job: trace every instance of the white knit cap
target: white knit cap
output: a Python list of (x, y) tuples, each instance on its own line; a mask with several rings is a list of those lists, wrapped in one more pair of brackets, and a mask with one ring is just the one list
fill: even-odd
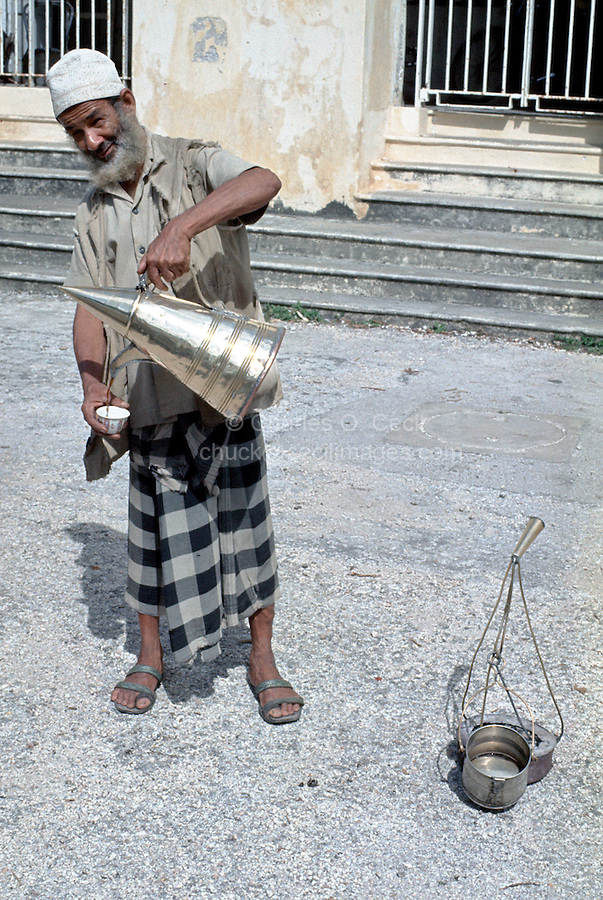
[(89, 49), (77, 49), (68, 52), (48, 70), (46, 82), (50, 91), (55, 117), (74, 105), (87, 101), (118, 96), (124, 87), (113, 61), (101, 52)]

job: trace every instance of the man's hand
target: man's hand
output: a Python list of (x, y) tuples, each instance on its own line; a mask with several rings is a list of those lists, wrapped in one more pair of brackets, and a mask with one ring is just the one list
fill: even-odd
[(212, 226), (238, 218), (263, 209), (279, 191), (281, 183), (277, 176), (269, 170), (258, 167), (253, 167), (210, 192), (202, 201), (171, 220), (164, 228), (159, 236), (150, 244), (137, 269), (139, 275), (146, 272), (150, 281), (160, 290), (167, 290), (165, 282), (170, 283), (187, 272), (190, 266), (190, 245), (193, 237)]
[(119, 435), (108, 435), (106, 427), (96, 418), (96, 410), (107, 403), (125, 408), (129, 405), (113, 394), (108, 395), (107, 385), (102, 381), (106, 346), (103, 323), (79, 303), (76, 308), (73, 327), (74, 349), (82, 381), (84, 397), (81, 409), (85, 420), (95, 432), (118, 440)]
[(119, 434), (108, 434), (107, 429), (96, 417), (96, 410), (102, 406), (108, 405), (112, 405), (124, 408), (128, 408), (129, 404), (117, 397), (112, 393), (108, 392), (107, 385), (99, 381), (94, 382), (90, 381), (87, 386), (81, 409), (85, 420), (95, 432), (111, 439), (118, 440), (120, 436)]
[(149, 280), (160, 290), (168, 290), (167, 285), (181, 276), (189, 270), (190, 262), (190, 249), (192, 236), (186, 233), (181, 217), (179, 216), (167, 223), (158, 237), (151, 242), (137, 269), (139, 275), (146, 272)]

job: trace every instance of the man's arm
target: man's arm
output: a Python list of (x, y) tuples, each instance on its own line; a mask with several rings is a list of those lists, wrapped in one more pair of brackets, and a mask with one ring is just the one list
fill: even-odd
[[(84, 397), (81, 409), (86, 422), (98, 433), (103, 434), (114, 439), (119, 439), (119, 435), (107, 435), (107, 430), (96, 417), (96, 410), (107, 403), (108, 386), (102, 382), (106, 350), (106, 340), (102, 322), (84, 307), (78, 304), (73, 322), (73, 335), (74, 351), (82, 382)], [(110, 403), (127, 408), (127, 403), (111, 395)]]
[(164, 228), (161, 233), (149, 246), (138, 267), (138, 274), (146, 272), (150, 281), (160, 290), (167, 290), (166, 282), (172, 282), (190, 269), (190, 242), (195, 235), (215, 225), (253, 212), (266, 206), (280, 189), (281, 183), (278, 177), (268, 169), (256, 167), (248, 170), (218, 187), (199, 203), (172, 219)]

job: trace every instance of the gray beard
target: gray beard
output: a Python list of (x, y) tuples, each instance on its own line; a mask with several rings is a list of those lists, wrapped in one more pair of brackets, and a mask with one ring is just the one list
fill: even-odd
[(116, 107), (120, 128), (116, 136), (116, 149), (112, 158), (108, 161), (101, 160), (86, 151), (81, 151), (89, 168), (94, 185), (100, 189), (105, 189), (134, 179), (139, 169), (144, 163), (146, 155), (146, 133), (134, 114), (124, 112), (118, 103)]

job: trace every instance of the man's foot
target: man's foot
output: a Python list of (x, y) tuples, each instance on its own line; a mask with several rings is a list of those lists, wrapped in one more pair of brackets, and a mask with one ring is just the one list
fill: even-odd
[[(294, 722), (299, 719), (304, 701), (281, 677), (271, 654), (262, 659), (252, 648), (247, 676), (248, 682), (260, 707), (260, 713), (266, 721), (273, 720), (275, 724)], [(270, 686), (258, 693), (256, 688), (264, 682), (271, 682), (280, 681), (285, 686)], [(290, 702), (295, 697), (300, 702)]]
[[(271, 645), (274, 614), (274, 606), (270, 605), (257, 610), (249, 619), (252, 642), (247, 678), (260, 706), (260, 713), (265, 720), (276, 724), (297, 721), (301, 714), (302, 699), (289, 687), (271, 686), (257, 693), (257, 686), (269, 681), (282, 680), (275, 663)], [(295, 697), (299, 702), (291, 702), (291, 697)]]
[[(162, 654), (145, 654), (141, 653), (136, 664), (123, 681), (116, 685), (112, 693), (111, 698), (120, 712), (144, 713), (155, 703), (155, 692), (160, 685), (163, 671)], [(143, 670), (149, 667), (153, 672)], [(144, 689), (136, 690), (135, 685)], [(131, 688), (124, 686), (131, 683)]]

